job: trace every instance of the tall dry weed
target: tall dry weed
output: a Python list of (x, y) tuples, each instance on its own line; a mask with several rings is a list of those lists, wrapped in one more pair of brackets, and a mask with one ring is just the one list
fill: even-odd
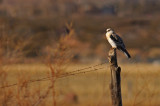
[(72, 38), (74, 34), (74, 29), (72, 27), (72, 23), (70, 24), (66, 24), (66, 33), (61, 36), (59, 40), (56, 44), (54, 42), (53, 45), (47, 46), (46, 51), (47, 52), (46, 63), (50, 70), (50, 73), (49, 71), (48, 76), (50, 79), (51, 84), (48, 87), (46, 91), (43, 95), (42, 94), (34, 105), (37, 105), (41, 103), (41, 101), (45, 99), (49, 94), (51, 91), (52, 97), (52, 105), (55, 106), (57, 105), (56, 98), (56, 93), (55, 84), (58, 76), (59, 77), (63, 72), (64, 74), (65, 67), (66, 69), (66, 64), (71, 60), (72, 56), (71, 46), (70, 43)]
[[(68, 62), (69, 62), (72, 57), (70, 49), (71, 49), (69, 43), (67, 43), (71, 41), (71, 37), (73, 36), (74, 32), (73, 28), (72, 27), (72, 23), (70, 24), (66, 24), (66, 34), (60, 38), (59, 42), (57, 43), (56, 50), (55, 48), (53, 52), (50, 52), (53, 54), (49, 56), (48, 59), (48, 65), (50, 69), (51, 74), (51, 78), (50, 81), (51, 79), (52, 93), (53, 101), (53, 105), (56, 106), (56, 95), (55, 86), (56, 78), (60, 76), (64, 71), (64, 65)], [(53, 55), (53, 59), (52, 57)]]

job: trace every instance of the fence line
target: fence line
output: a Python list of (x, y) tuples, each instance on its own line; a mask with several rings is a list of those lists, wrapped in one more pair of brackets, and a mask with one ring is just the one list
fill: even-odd
[[(67, 75), (62, 75), (57, 78), (61, 78), (70, 76), (74, 75), (72, 76), (79, 74), (83, 73), (81, 74), (95, 71), (102, 69), (104, 69), (104, 67), (96, 68), (94, 67), (100, 66), (104, 64), (106, 64), (106, 62), (92, 66), (88, 67), (73, 71), (66, 73), (65, 74)], [(38, 106), (43, 99), (47, 96), (50, 89), (49, 89), (45, 92), (47, 93), (45, 93), (31, 106)], [(131, 63), (136, 63), (136, 61), (134, 60), (130, 60)], [(52, 77), (48, 77), (50, 78), (42, 80), (40, 81), (45, 81), (50, 79)], [(51, 86), (47, 87), (50, 88), (50, 87)], [(88, 71), (83, 71), (86, 70)], [(88, 70), (89, 69), (91, 70)]]
[[(79, 74), (91, 72), (99, 70), (104, 68), (105, 67), (101, 68), (103, 67), (99, 68), (95, 68), (98, 66), (101, 66), (107, 63), (105, 62), (103, 62), (103, 63), (91, 66), (76, 70), (70, 72), (66, 72), (66, 73), (59, 75), (61, 76), (56, 77), (56, 79), (62, 78), (70, 76), (78, 75)], [(50, 80), (51, 77), (52, 79), (51, 75), (50, 77), (46, 77), (34, 80), (30, 80), (25, 82), (26, 83), (31, 83), (35, 82), (44, 81)], [(18, 85), (18, 83), (14, 83), (14, 84), (5, 85), (0, 87), (1, 88), (6, 88)]]

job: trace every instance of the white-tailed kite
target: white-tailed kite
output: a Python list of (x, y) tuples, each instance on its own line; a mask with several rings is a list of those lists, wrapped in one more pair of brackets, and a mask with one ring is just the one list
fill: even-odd
[(109, 28), (105, 31), (108, 31), (106, 33), (106, 37), (109, 43), (111, 44), (112, 48), (116, 48), (121, 51), (129, 58), (131, 58), (131, 57), (127, 50), (126, 49), (122, 39), (110, 28)]

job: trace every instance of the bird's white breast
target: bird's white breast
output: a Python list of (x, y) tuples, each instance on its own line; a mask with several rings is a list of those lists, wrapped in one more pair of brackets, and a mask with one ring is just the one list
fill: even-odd
[(113, 48), (117, 48), (117, 47), (114, 41), (110, 38), (110, 34), (106, 34), (106, 37), (108, 41), (111, 45)]

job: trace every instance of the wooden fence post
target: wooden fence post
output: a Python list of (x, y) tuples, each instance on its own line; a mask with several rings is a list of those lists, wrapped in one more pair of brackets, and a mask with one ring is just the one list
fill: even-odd
[(109, 59), (111, 74), (111, 82), (110, 86), (111, 94), (112, 102), (112, 106), (122, 106), (122, 102), (121, 91), (121, 79), (120, 75), (121, 69), (122, 68), (118, 67), (117, 60), (116, 49), (111, 49), (109, 52), (109, 56), (108, 60)]

